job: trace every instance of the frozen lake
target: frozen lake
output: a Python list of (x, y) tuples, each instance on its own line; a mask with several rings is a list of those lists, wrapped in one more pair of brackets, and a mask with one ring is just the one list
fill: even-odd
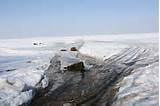
[[(55, 37), (37, 38), (15, 39), (10, 39), (0, 40), (0, 98), (0, 105), (2, 106), (6, 105), (13, 106), (22, 105), (20, 104), (26, 103), (31, 100), (34, 95), (34, 88), (43, 87), (47, 87), (47, 79), (44, 78), (44, 70), (48, 67), (50, 60), (54, 55), (58, 51), (63, 48), (67, 49), (73, 46), (77, 47), (81, 53), (90, 56), (95, 57), (103, 61), (119, 53), (127, 48), (136, 48), (136, 47), (140, 48), (140, 53), (144, 50), (148, 52), (143, 56), (144, 62), (146, 61), (155, 60), (156, 57), (159, 60), (158, 43), (158, 33), (149, 33), (147, 34), (112, 35), (88, 36), (66, 37)], [(138, 106), (145, 105), (158, 105), (158, 96), (159, 98), (158, 91), (159, 67), (158, 65), (159, 61), (154, 62), (148, 65), (148, 66), (135, 69), (131, 74), (127, 76), (118, 83), (117, 82), (117, 86), (120, 87), (115, 97), (115, 102), (114, 100), (113, 105), (119, 106), (138, 105)], [(128, 54), (128, 59), (131, 54)], [(38, 82), (42, 80), (42, 82)]]

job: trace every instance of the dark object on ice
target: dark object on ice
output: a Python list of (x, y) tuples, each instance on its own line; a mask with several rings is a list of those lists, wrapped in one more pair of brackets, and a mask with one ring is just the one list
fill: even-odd
[(44, 44), (40, 42), (41, 43), (35, 43), (34, 41), (33, 45), (44, 45)]
[(84, 69), (84, 63), (82, 62), (77, 62), (79, 63), (75, 63), (64, 68), (67, 70), (72, 71), (83, 71)]
[(78, 51), (76, 47), (73, 47), (69, 50), (72, 51)]
[(62, 49), (59, 51), (68, 51), (66, 49)]
[(31, 61), (27, 61), (26, 63), (31, 63)]
[(8, 72), (11, 71), (15, 71), (17, 69), (8, 69), (4, 71)]
[(37, 43), (33, 43), (33, 45), (39, 45)]
[(44, 44), (40, 42), (39, 45), (44, 45)]

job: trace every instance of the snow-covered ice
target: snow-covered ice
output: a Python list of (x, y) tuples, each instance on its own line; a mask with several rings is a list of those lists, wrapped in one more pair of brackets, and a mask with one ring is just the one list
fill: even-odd
[(159, 81), (158, 72), (157, 72), (159, 68), (158, 65), (160, 64), (156, 63), (154, 63), (146, 67), (144, 67), (134, 70), (132, 74), (124, 78), (119, 84), (120, 88), (117, 94), (117, 98), (113, 105), (116, 106), (133, 106), (131, 105), (140, 106), (158, 106), (159, 103), (158, 102), (159, 95), (158, 94), (159, 90), (158, 89), (158, 85)]
[[(44, 75), (44, 70), (48, 67), (50, 59), (54, 56), (57, 51), (63, 48), (67, 49), (73, 46), (77, 47), (81, 53), (98, 58), (104, 60), (118, 53), (124, 49), (130, 47), (137, 46), (143, 48), (151, 49), (155, 56), (158, 54), (157, 47), (158, 49), (158, 33), (149, 33), (147, 34), (141, 34), (107, 35), (86, 36), (62, 37), (47, 37), (16, 39), (4, 39), (0, 40), (0, 105), (3, 106), (7, 105), (8, 106), (15, 106), (20, 105), (29, 101), (33, 98), (34, 94), (34, 89), (40, 86), (45, 88), (48, 84), (47, 78)], [(147, 104), (157, 104), (157, 100), (158, 94), (154, 95), (146, 101), (141, 98), (147, 98), (150, 94), (154, 93), (154, 94), (158, 92), (158, 67), (157, 63), (146, 67), (135, 70), (135, 72), (129, 76), (125, 77), (120, 84), (120, 89), (116, 96), (119, 98), (114, 104), (122, 103), (122, 104), (127, 106), (133, 103), (134, 104), (138, 103), (142, 104), (146, 103)], [(136, 86), (130, 89), (130, 85), (133, 80), (136, 82)], [(131, 94), (131, 98), (127, 99), (128, 103), (126, 103), (125, 95)], [(145, 88), (146, 92), (141, 94), (140, 91)], [(33, 43), (44, 43), (41, 45), (33, 45)], [(132, 94), (137, 96), (137, 98), (133, 99)], [(138, 99), (143, 101), (139, 102)]]
[(80, 48), (80, 52), (83, 54), (94, 57), (105, 60), (106, 59), (113, 55), (118, 53), (123, 49), (128, 47), (128, 45), (124, 44), (120, 44), (113, 42), (106, 42), (108, 41), (104, 42), (92, 41), (93, 42), (89, 41), (91, 42), (87, 42)]
[[(38, 38), (30, 38), (10, 39), (1, 39), (0, 42), (0, 106), (14, 106), (21, 105), (21, 104), (29, 102), (33, 97), (35, 92), (34, 91), (35, 88), (41, 87), (45, 88), (48, 84), (48, 79), (44, 74), (44, 72), (48, 67), (50, 61), (57, 51), (63, 48), (70, 48), (71, 46), (75, 46), (79, 48), (83, 43), (84, 42), (78, 39), (80, 38), (64, 37), (40, 37)], [(38, 45), (34, 45), (35, 42)]]
[[(151, 63), (147, 66), (141, 66), (141, 68), (134, 69), (132, 73), (124, 78), (124, 79), (117, 84), (117, 87), (119, 87), (119, 91), (117, 93), (115, 97), (115, 100), (112, 105), (115, 106), (134, 106), (132, 105), (139, 106), (156, 106), (160, 103), (158, 102), (159, 94), (158, 96), (159, 88), (158, 90), (159, 82), (159, 63), (157, 60), (155, 63)], [(146, 34), (130, 35), (126, 36), (121, 35), (119, 36), (120, 38), (119, 39), (113, 38), (112, 40), (110, 37), (108, 43), (104, 36), (104, 40), (100, 42), (99, 42), (97, 38), (94, 42), (86, 42), (82, 48), (79, 50), (83, 53), (86, 54), (100, 58), (104, 60), (114, 55), (114, 54), (118, 54), (121, 51), (126, 48), (137, 48), (137, 47), (150, 53), (146, 55), (147, 57), (144, 56), (142, 59), (143, 60), (142, 62), (148, 61), (148, 63), (151, 59), (155, 59), (151, 57), (159, 57), (158, 44), (158, 34), (152, 34)], [(147, 56), (150, 55), (152, 56)]]

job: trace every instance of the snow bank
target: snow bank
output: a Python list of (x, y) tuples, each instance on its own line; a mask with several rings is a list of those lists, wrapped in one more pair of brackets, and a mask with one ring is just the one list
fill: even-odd
[(43, 74), (43, 70), (39, 70), (35, 71), (35, 69), (19, 69), (21, 70), (17, 70), (10, 72), (2, 72), (0, 76), (0, 97), (1, 97), (0, 101), (0, 105), (3, 106), (15, 106), (20, 105), (24, 103), (26, 103), (30, 100), (31, 100), (34, 94), (33, 88), (37, 87), (36, 86), (42, 78)]
[(146, 67), (144, 67), (134, 70), (134, 72), (128, 76), (123, 79), (117, 86), (120, 86), (120, 88), (117, 94), (117, 98), (114, 103), (113, 106), (133, 106), (131, 105), (140, 106), (155, 106), (159, 104), (158, 101), (159, 95), (158, 97), (159, 88), (158, 90), (159, 83), (158, 72), (159, 68), (158, 63), (159, 62), (152, 64)]

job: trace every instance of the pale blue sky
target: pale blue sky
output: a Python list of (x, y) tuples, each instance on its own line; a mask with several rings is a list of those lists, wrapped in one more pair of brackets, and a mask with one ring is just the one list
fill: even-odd
[(158, 32), (158, 0), (0, 0), (0, 38), (14, 37), (48, 36), (81, 35), (107, 34), (110, 33), (135, 33)]

